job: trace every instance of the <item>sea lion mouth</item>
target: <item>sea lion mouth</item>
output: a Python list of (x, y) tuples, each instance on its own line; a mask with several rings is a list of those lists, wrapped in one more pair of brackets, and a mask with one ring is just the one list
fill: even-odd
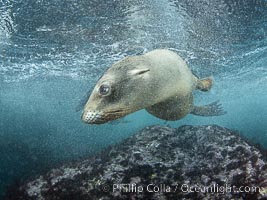
[(118, 109), (114, 110), (109, 110), (104, 112), (102, 111), (87, 111), (82, 114), (82, 121), (86, 123), (93, 124), (102, 124), (107, 122), (110, 121), (117, 119), (124, 116), (128, 114), (130, 109)]

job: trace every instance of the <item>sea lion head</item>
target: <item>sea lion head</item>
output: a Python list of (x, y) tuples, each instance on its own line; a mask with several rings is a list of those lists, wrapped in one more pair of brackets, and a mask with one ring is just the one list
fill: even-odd
[(102, 124), (112, 120), (114, 120), (127, 115), (138, 110), (145, 108), (150, 103), (146, 103), (150, 100), (145, 96), (149, 96), (150, 84), (149, 85), (150, 75), (149, 77), (150, 70), (148, 65), (145, 61), (141, 56), (135, 57), (128, 57), (111, 66), (104, 74), (99, 80), (93, 90), (83, 110), (82, 119), (85, 123), (94, 124)]

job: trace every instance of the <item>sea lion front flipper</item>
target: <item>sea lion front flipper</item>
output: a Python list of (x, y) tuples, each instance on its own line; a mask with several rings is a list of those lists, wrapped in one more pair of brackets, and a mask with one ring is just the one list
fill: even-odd
[(213, 81), (211, 77), (207, 77), (209, 78), (201, 79), (197, 79), (197, 82), (196, 89), (200, 90), (205, 92), (210, 90), (212, 86)]
[(207, 105), (201, 106), (194, 106), (191, 112), (191, 114), (201, 116), (218, 116), (226, 114), (226, 113), (221, 106), (221, 104), (219, 104), (219, 101), (214, 101), (216, 102), (213, 102)]

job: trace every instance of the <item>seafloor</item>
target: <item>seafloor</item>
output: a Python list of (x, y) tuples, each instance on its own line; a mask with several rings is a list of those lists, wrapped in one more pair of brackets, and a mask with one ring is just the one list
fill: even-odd
[(214, 125), (210, 126), (183, 126), (176, 129), (168, 127), (154, 126), (147, 127), (119, 144), (106, 149), (99, 154), (79, 162), (64, 165), (45, 174), (30, 180), (9, 191), (6, 199), (15, 200), (54, 200), (58, 199), (87, 200), (101, 199), (103, 200), (114, 199), (118, 200), (123, 199), (217, 199), (267, 199), (267, 169), (266, 158), (263, 151), (248, 142), (234, 131)]

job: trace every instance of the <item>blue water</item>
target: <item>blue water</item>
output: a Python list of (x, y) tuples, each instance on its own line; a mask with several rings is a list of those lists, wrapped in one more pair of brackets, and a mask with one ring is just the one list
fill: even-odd
[[(7, 185), (43, 172), (64, 162), (80, 159), (99, 151), (108, 145), (118, 142), (146, 126), (154, 124), (169, 125), (175, 127), (186, 124), (216, 124), (237, 130), (250, 139), (267, 147), (267, 91), (267, 0), (197, 0), (193, 1), (183, 0), (115, 0), (97, 1), (75, 0), (71, 1), (51, 0), (0, 0), (0, 193), (2, 194)], [(178, 122), (166, 122), (155, 118), (144, 111), (140, 111), (128, 116), (123, 123), (94, 126), (83, 124), (80, 119), (81, 112), (75, 112), (75, 107), (88, 90), (111, 64), (127, 55), (138, 55), (156, 48), (169, 48), (180, 54), (187, 62), (194, 73), (201, 77), (212, 75), (216, 83), (209, 93), (194, 92), (196, 105), (206, 104), (215, 100), (220, 100), (228, 115), (206, 118), (189, 115)]]

